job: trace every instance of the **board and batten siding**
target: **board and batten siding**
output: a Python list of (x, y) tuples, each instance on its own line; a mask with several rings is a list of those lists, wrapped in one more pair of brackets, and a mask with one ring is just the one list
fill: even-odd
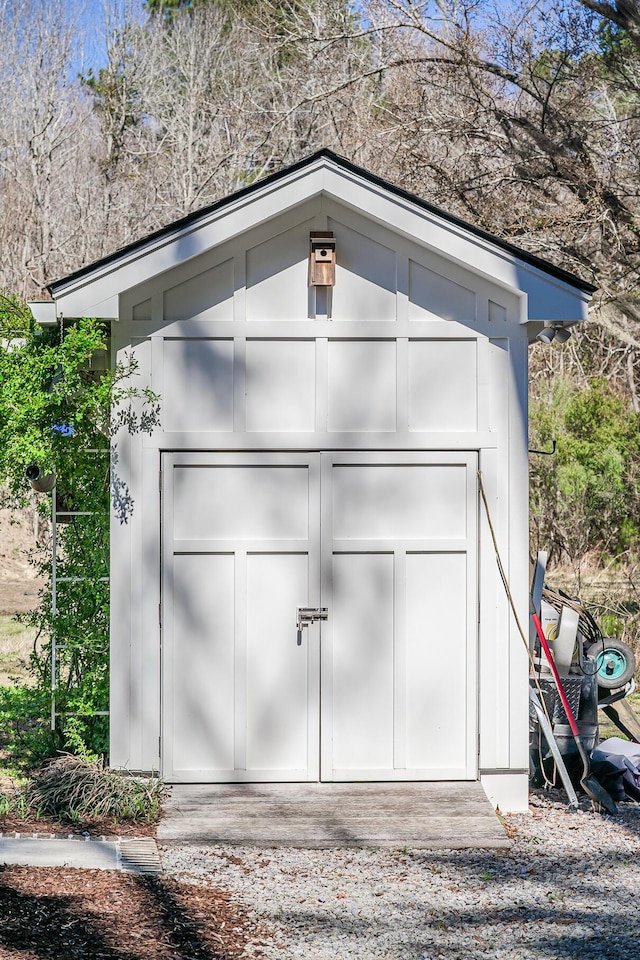
[[(195, 585), (194, 616), (231, 617), (221, 598), (218, 608), (206, 591), (207, 581), (232, 590), (231, 554), (239, 544), (230, 533), (225, 553), (166, 530), (166, 498), (174, 483), (159, 479), (161, 460), (172, 471), (186, 453), (204, 468), (218, 456), (326, 454), (334, 470), (341, 457), (391, 464), (437, 454), (435, 462), (465, 462), (474, 522), (465, 529), (465, 571), (472, 570), (473, 588), (462, 597), (466, 651), (448, 650), (447, 631), (460, 635), (460, 584), (465, 578), (447, 532), (440, 563), (430, 565), (432, 530), (415, 550), (403, 518), (392, 531), (396, 547), (385, 553), (375, 532), (359, 533), (370, 545), (352, 554), (342, 541), (334, 552), (337, 578), (354, 591), (368, 576), (380, 578), (383, 593), (393, 581), (388, 558), (403, 555), (403, 590), (413, 595), (422, 622), (397, 627), (414, 638), (395, 653), (380, 640), (380, 656), (406, 676), (414, 659), (424, 669), (417, 629), (432, 636), (428, 657), (439, 679), (435, 711), (441, 718), (437, 744), (421, 754), (414, 733), (422, 721), (419, 695), (407, 693), (402, 712), (393, 704), (400, 691), (379, 677), (361, 691), (363, 701), (376, 689), (395, 718), (386, 729), (385, 762), (373, 757), (362, 778), (393, 777), (395, 751), (399, 774), (409, 767), (425, 778), (431, 761), (435, 776), (480, 776), (506, 807), (526, 806), (528, 708), (525, 657), (501, 591), (485, 519), (478, 504), (475, 470), (481, 468), (514, 593), (527, 594), (527, 361), (526, 298), (380, 224), (328, 197), (316, 197), (121, 294), (112, 343), (116, 358), (134, 352), (141, 384), (148, 382), (162, 399), (161, 426), (151, 435), (119, 436), (115, 451), (115, 473), (120, 491), (112, 535), (112, 764), (138, 770), (162, 769), (174, 748), (163, 742), (175, 702), (168, 703), (167, 657), (172, 658), (171, 679), (203, 700), (202, 712), (194, 711), (194, 725), (239, 708), (221, 701), (201, 673), (210, 655), (247, 706), (251, 679), (234, 679), (233, 650), (201, 652), (170, 634), (165, 648), (168, 613), (160, 582), (171, 550), (173, 575)], [(336, 235), (336, 286), (313, 289), (308, 284), (309, 231), (329, 229)], [(335, 755), (324, 760), (328, 778), (358, 777), (350, 752), (344, 675), (338, 675), (332, 689), (338, 705), (332, 716), (345, 730)], [(189, 747), (185, 729), (176, 732), (186, 756), (170, 771), (183, 779), (202, 776), (202, 727)], [(447, 727), (457, 727), (446, 712), (464, 707), (464, 767), (447, 768)], [(223, 766), (233, 769), (233, 733), (226, 722)], [(341, 510), (339, 490), (359, 481), (354, 473), (337, 480), (333, 509)], [(378, 506), (372, 502), (361, 520), (371, 526)], [(274, 548), (280, 565), (292, 565), (291, 555)], [(242, 582), (259, 566), (257, 547)], [(357, 613), (347, 608), (335, 615), (345, 623)], [(249, 608), (260, 601), (259, 577)], [(242, 498), (235, 483), (224, 496)], [(197, 496), (190, 521), (198, 522)], [(295, 563), (287, 576), (301, 575)], [(248, 749), (263, 750), (256, 739)], [(222, 536), (213, 524), (212, 540)]]

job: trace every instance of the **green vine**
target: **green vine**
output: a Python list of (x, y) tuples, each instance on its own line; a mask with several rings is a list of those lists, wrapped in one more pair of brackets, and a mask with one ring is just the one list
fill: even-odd
[[(36, 610), (22, 618), (36, 630), (37, 640), (28, 665), (29, 685), (0, 690), (0, 724), (14, 754), (29, 764), (64, 748), (88, 757), (107, 756), (108, 744), (109, 676), (109, 527), (110, 493), (115, 485), (120, 501), (124, 494), (111, 465), (112, 436), (119, 428), (133, 432), (153, 430), (159, 419), (158, 397), (148, 389), (137, 385), (135, 361), (97, 371), (96, 360), (108, 353), (108, 329), (97, 319), (82, 319), (45, 330), (38, 327), (26, 306), (13, 296), (1, 295), (0, 300), (0, 477), (6, 505), (24, 506), (33, 496), (24, 472), (27, 465), (45, 475), (55, 474), (55, 492), (36, 494), (37, 507), (44, 520), (51, 517), (53, 496), (57, 502), (56, 545), (56, 610), (53, 606), (51, 542), (35, 562), (46, 583)], [(53, 637), (56, 649), (55, 690), (56, 729), (50, 726)]]

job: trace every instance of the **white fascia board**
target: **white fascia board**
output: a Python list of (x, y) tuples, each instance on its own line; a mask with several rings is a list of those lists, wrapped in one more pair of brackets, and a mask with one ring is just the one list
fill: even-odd
[(410, 200), (389, 193), (376, 183), (364, 182), (350, 171), (328, 162), (325, 174), (325, 191), (342, 204), (357, 212), (370, 216), (379, 223), (426, 247), (441, 256), (491, 281), (515, 294), (526, 293), (528, 301), (528, 315), (521, 322), (549, 321), (574, 322), (586, 319), (590, 295), (526, 262), (459, 225), (440, 217), (435, 213), (416, 206)]
[(121, 293), (208, 251), (312, 198), (322, 190), (321, 168), (324, 162), (320, 157), (317, 163), (265, 187), (263, 191), (239, 198), (184, 227), (179, 227), (162, 235), (83, 276), (60, 286), (55, 293), (59, 311), (68, 317), (99, 314), (87, 312), (90, 307), (101, 302), (116, 303)]
[(44, 327), (56, 325), (58, 319), (57, 315), (56, 304), (54, 301), (27, 301), (27, 305), (33, 317), (38, 324)]
[(108, 299), (95, 303), (85, 303), (85, 310), (81, 313), (76, 312), (72, 313), (66, 313), (60, 304), (60, 312), (62, 316), (77, 317), (91, 317), (104, 320), (115, 320), (119, 319), (119, 295), (114, 295)]
[(390, 193), (383, 185), (367, 179), (325, 157), (319, 157), (316, 161), (235, 200), (231, 200), (190, 223), (166, 231), (79, 277), (57, 286), (56, 297), (59, 312), (67, 317), (88, 316), (118, 317), (118, 301), (121, 293), (206, 252), (324, 193), (343, 205), (475, 273), (520, 296), (526, 295), (528, 313), (523, 315), (522, 322), (543, 321), (571, 322), (585, 319), (589, 295), (526, 262), (459, 225), (413, 203), (410, 198)]

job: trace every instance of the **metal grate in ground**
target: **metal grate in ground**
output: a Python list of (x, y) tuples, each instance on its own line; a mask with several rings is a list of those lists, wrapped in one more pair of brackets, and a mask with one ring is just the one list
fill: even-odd
[(119, 839), (119, 856), (121, 869), (125, 872), (144, 874), (158, 875), (162, 873), (162, 866), (155, 839), (148, 838), (139, 839)]

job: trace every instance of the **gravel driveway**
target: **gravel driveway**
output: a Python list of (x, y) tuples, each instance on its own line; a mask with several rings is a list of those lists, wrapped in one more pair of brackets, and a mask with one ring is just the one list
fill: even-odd
[(560, 795), (538, 793), (532, 797), (530, 815), (507, 815), (506, 828), (515, 845), (509, 853), (437, 851), (329, 850), (269, 850), (241, 847), (171, 847), (161, 851), (167, 875), (224, 889), (261, 922), (262, 937), (245, 954), (283, 960), (364, 960), (381, 958), (412, 960), (491, 958), (497, 960), (531, 960), (535, 958), (597, 958), (601, 960), (640, 960), (640, 804), (622, 804), (617, 818), (594, 813), (585, 797), (579, 812), (570, 814)]

